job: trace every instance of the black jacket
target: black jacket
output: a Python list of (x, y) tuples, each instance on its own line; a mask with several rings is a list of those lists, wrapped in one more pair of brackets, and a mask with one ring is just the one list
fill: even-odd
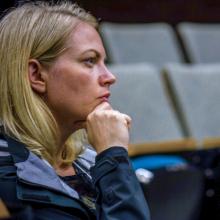
[(113, 147), (106, 150), (101, 153), (95, 158), (94, 165), (90, 169), (91, 180), (95, 187), (97, 192), (96, 207), (96, 218), (91, 212), (80, 200), (77, 192), (62, 181), (57, 175), (52, 167), (43, 160), (31, 152), (21, 143), (5, 135), (0, 135), (0, 197), (8, 207), (10, 212), (18, 219), (33, 220), (31, 219), (48, 220), (58, 219), (61, 220), (75, 220), (79, 219), (88, 220), (94, 219), (105, 220), (149, 220), (149, 211), (142, 191), (131, 166), (126, 150), (121, 147)]

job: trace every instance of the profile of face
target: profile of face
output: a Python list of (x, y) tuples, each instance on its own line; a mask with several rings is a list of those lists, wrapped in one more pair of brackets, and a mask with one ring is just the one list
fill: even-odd
[(105, 65), (105, 60), (106, 56), (102, 41), (99, 34), (94, 27), (84, 22), (80, 22), (73, 30), (66, 43), (66, 49), (55, 61), (49, 69), (43, 71), (42, 77), (45, 83), (41, 85), (35, 85), (32, 78), (32, 88), (43, 94), (44, 99), (51, 110), (59, 125), (72, 127), (74, 129), (83, 127), (88, 114), (93, 111), (96, 106), (108, 100), (110, 94), (109, 89), (111, 84), (115, 83), (115, 76), (109, 71)]

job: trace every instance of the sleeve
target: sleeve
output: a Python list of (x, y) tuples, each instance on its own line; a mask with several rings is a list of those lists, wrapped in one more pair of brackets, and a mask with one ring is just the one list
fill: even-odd
[(102, 152), (96, 156), (96, 162), (95, 166), (91, 168), (91, 173), (97, 192), (96, 209), (97, 207), (97, 220), (122, 220), (126, 219), (139, 220), (150, 220), (149, 210), (140, 185), (132, 168), (131, 164), (129, 160), (127, 151), (122, 147), (112, 147)]

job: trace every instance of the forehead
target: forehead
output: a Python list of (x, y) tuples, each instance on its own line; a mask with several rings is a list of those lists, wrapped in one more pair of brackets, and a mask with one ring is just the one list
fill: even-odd
[(105, 55), (105, 52), (101, 38), (99, 34), (96, 29), (92, 26), (84, 22), (79, 22), (74, 28), (70, 36), (67, 41), (67, 46), (73, 48), (75, 52), (83, 52), (87, 50), (91, 50), (91, 49), (95, 50), (101, 54)]

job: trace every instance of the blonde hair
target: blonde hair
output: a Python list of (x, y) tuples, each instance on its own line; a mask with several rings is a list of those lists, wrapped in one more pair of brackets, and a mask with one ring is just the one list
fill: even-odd
[(32, 90), (30, 84), (28, 77), (28, 63), (30, 59), (36, 59), (44, 66), (49, 67), (65, 48), (65, 43), (71, 32), (78, 22), (83, 21), (97, 28), (97, 22), (95, 18), (87, 12), (75, 4), (66, 1), (55, 4), (51, 4), (43, 2), (33, 3), (26, 3), (18, 7), (11, 10), (8, 14), (4, 16), (0, 22), (0, 119), (6, 133), (24, 143), (31, 151), (45, 159), (53, 165), (58, 161), (64, 164), (68, 164), (72, 162), (81, 150), (81, 147), (75, 147), (71, 137), (65, 142), (64, 151), (57, 155), (58, 149), (58, 129), (57, 124), (50, 110), (41, 97)]

